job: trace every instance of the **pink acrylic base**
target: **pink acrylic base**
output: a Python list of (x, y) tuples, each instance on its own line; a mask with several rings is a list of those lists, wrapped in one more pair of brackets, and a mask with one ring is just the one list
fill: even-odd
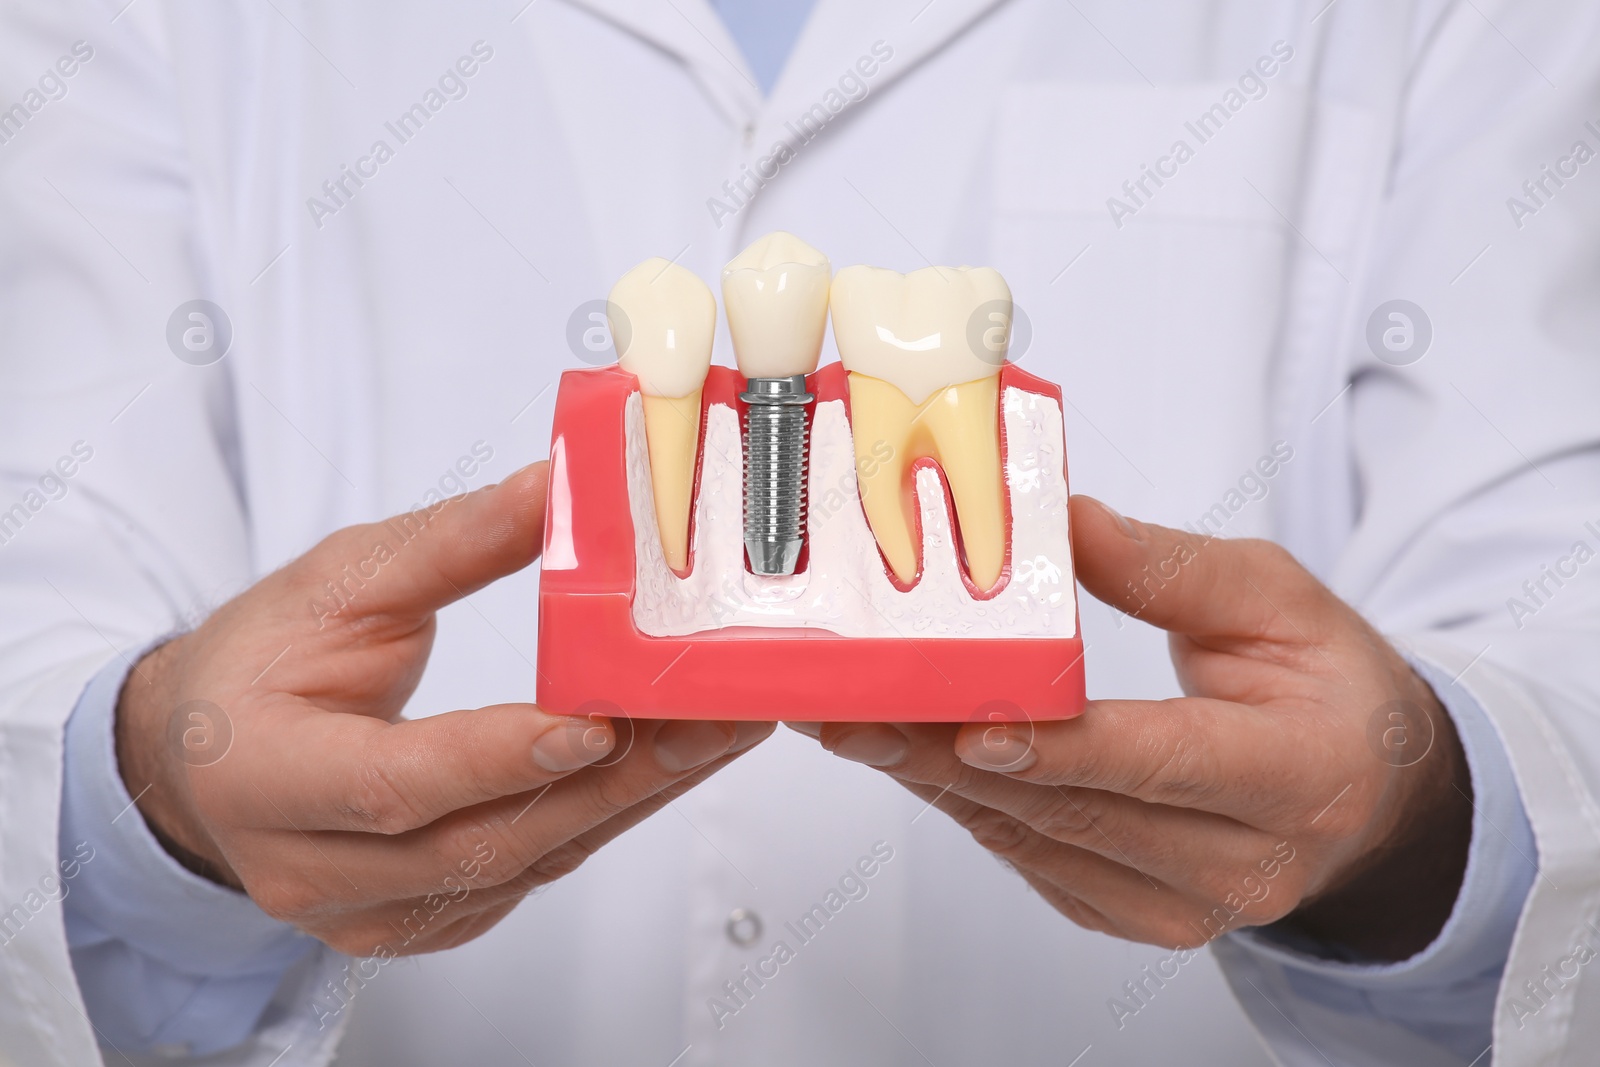
[[(1085, 698), (1081, 638), (843, 638), (825, 631), (736, 626), (683, 637), (646, 637), (634, 625), (635, 538), (628, 501), (624, 423), (626, 400), (639, 388), (633, 375), (615, 366), (564, 372), (556, 403), (540, 600), (537, 699), (550, 712), (666, 719), (954, 722), (1062, 719), (1081, 713)], [(742, 412), (743, 379), (732, 369), (712, 367), (702, 396), (702, 439), (707, 408), (721, 402)], [(819, 400), (848, 399), (844, 370), (836, 362), (810, 376), (808, 386)], [(1060, 399), (1060, 389), (1007, 363), (1000, 384)]]

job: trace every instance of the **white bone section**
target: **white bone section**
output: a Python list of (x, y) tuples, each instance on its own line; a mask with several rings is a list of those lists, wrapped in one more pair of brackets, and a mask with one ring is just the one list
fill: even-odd
[(733, 626), (822, 629), (849, 638), (965, 637), (978, 638), (1063, 638), (1076, 636), (1061, 406), (1049, 397), (1009, 387), (1003, 399), (1012, 533), (1011, 575), (1004, 588), (990, 600), (975, 600), (961, 580), (951, 521), (939, 475), (926, 467), (916, 475), (922, 527), (923, 572), (914, 588), (903, 592), (892, 586), (859, 502), (852, 436), (841, 400), (818, 403), (811, 438), (811, 481), (808, 496), (809, 567), (793, 576), (757, 576), (745, 570), (742, 537), (742, 444), (737, 412), (724, 404), (709, 407), (692, 544), (692, 574), (681, 579), (665, 565), (656, 522), (641, 399), (630, 394), (625, 415), (627, 480), (636, 544), (635, 624), (646, 636), (681, 636)]

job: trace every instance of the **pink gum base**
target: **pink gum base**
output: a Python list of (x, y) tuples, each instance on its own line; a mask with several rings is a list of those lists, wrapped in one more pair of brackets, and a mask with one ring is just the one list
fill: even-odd
[[(681, 637), (650, 637), (639, 632), (632, 619), (636, 551), (626, 475), (624, 416), (627, 398), (639, 388), (633, 375), (616, 366), (564, 371), (557, 396), (552, 443), (552, 473), (539, 610), (537, 702), (548, 712), (654, 719), (949, 722), (1053, 720), (1079, 715), (1085, 703), (1082, 638), (845, 638), (817, 629), (732, 627)], [(731, 368), (711, 367), (702, 397), (701, 435), (710, 405), (727, 404), (743, 418), (743, 378)], [(808, 387), (818, 400), (848, 400), (845, 371), (835, 362), (808, 377)], [(1060, 388), (1006, 363), (999, 384), (1060, 400)], [(576, 566), (554, 569), (549, 566), (553, 537), (569, 535)], [(1006, 566), (992, 596), (1010, 581), (1009, 546)]]

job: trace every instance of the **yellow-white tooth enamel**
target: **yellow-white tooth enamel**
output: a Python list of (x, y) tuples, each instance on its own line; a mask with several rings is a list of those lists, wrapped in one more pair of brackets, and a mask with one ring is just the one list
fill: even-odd
[(645, 260), (617, 281), (607, 299), (613, 337), (626, 338), (626, 350), (618, 353), (621, 366), (637, 376), (645, 396), (684, 397), (702, 388), (710, 363), (716, 316), (715, 299), (709, 287), (694, 272), (658, 257)]
[(652, 258), (635, 267), (616, 283), (607, 300), (613, 338), (626, 338), (625, 349), (619, 352), (620, 365), (638, 378), (643, 399), (646, 434), (651, 462), (651, 480), (664, 557), (671, 568), (681, 571), (687, 566), (689, 523), (698, 450), (702, 388), (710, 365), (716, 314), (715, 299), (709, 287), (694, 273), (662, 258)]
[(930, 267), (904, 275), (887, 269), (853, 265), (840, 271), (833, 282), (830, 301), (835, 333), (846, 369), (891, 382), (914, 403), (921, 404), (937, 389), (998, 374), (1005, 352), (1004, 344), (995, 345), (992, 335), (993, 315), (999, 315), (1009, 324), (1011, 296), (1004, 278), (992, 268)]
[(739, 370), (748, 378), (773, 378), (812, 373), (817, 367), (827, 318), (831, 265), (825, 255), (790, 233), (777, 231), (758, 239), (725, 266), (722, 276), (724, 304)]
[(950, 486), (969, 577), (980, 590), (989, 590), (999, 579), (1006, 551), (1005, 494), (1000, 449), (998, 376), (1008, 338), (985, 332), (991, 310), (1010, 328), (1010, 297), (1004, 281), (993, 269), (932, 268), (905, 275), (875, 268), (851, 267), (838, 273), (831, 294), (835, 336), (849, 380), (852, 431), (858, 463), (858, 481), (868, 522), (893, 573), (904, 584), (916, 578), (919, 560), (911, 466), (925, 456), (938, 461)]

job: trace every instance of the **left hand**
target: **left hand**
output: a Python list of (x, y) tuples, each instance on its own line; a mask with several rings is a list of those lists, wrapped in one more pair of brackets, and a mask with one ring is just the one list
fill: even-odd
[[(977, 841), (1008, 862), (1057, 910), (1084, 927), (1172, 948), (1195, 948), (1230, 930), (1288, 918), (1311, 937), (1341, 943), (1373, 959), (1404, 959), (1433, 941), (1455, 903), (1471, 833), (1470, 780), (1452, 722), (1431, 689), (1372, 627), (1281, 548), (1266, 541), (1213, 539), (1128, 520), (1087, 497), (1074, 497), (1071, 510), (1078, 577), (1087, 590), (1113, 607), (1168, 631), (1170, 651), (1185, 697), (1163, 700), (1097, 700), (1074, 720), (1010, 724), (794, 724), (838, 755), (878, 767), (967, 827)], [(1413, 745), (1403, 759), (1368, 737), (1395, 739), (1392, 723), (1410, 731)]]

